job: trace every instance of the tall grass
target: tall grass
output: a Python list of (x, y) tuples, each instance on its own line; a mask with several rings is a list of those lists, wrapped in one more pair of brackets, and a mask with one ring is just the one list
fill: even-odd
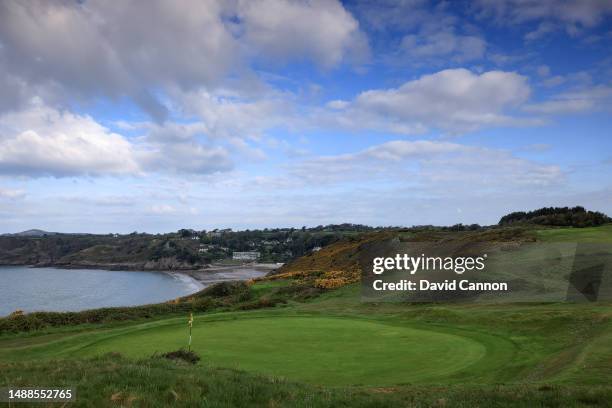
[[(334, 388), (312, 386), (270, 377), (248, 374), (240, 371), (211, 367), (205, 363), (194, 366), (157, 357), (137, 361), (125, 358), (115, 353), (94, 359), (0, 364), (2, 385), (21, 386), (70, 386), (76, 388), (76, 401), (69, 406), (76, 407), (100, 407), (111, 406), (144, 407), (310, 407), (534, 407), (562, 407), (609, 406), (612, 399), (612, 386), (581, 387), (554, 385), (436, 386), (405, 386), (398, 388), (383, 388), (367, 389), (350, 387)], [(62, 406), (61, 402), (44, 406)]]

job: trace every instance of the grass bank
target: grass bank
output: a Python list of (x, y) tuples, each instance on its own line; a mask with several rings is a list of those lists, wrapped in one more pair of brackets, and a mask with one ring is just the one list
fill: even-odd
[[(127, 321), (112, 320), (99, 324), (49, 326), (29, 333), (6, 333), (0, 337), (0, 366), (3, 385), (72, 385), (77, 387), (77, 406), (200, 406), (217, 407), (242, 406), (377, 407), (392, 406), (527, 407), (538, 406), (563, 407), (609, 406), (612, 399), (612, 303), (472, 304), (421, 304), (361, 303), (359, 284), (355, 283), (324, 291), (287, 279), (254, 282), (247, 290), (221, 286), (211, 290), (204, 296), (217, 302), (215, 308), (195, 312), (193, 348), (203, 359), (195, 366), (164, 360), (160, 355), (186, 345), (188, 308), (177, 313)], [(612, 229), (608, 226), (596, 230), (556, 229), (537, 232), (541, 240), (603, 240), (612, 235)], [(347, 264), (353, 263), (350, 249), (342, 248)], [(323, 265), (330, 260), (304, 261), (304, 265)], [(199, 299), (184, 299), (186, 305)]]

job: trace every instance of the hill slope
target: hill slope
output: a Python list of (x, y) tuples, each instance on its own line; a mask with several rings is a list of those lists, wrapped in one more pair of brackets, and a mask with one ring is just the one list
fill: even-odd
[(531, 242), (537, 239), (533, 230), (522, 228), (508, 228), (484, 229), (476, 231), (453, 231), (438, 229), (416, 229), (389, 231), (371, 233), (334, 243), (317, 251), (291, 261), (261, 280), (268, 280), (292, 278), (301, 280), (320, 288), (332, 289), (360, 281), (361, 271), (359, 260), (364, 245), (395, 239), (406, 242), (443, 242), (457, 241), (468, 246), (472, 243), (483, 242)]

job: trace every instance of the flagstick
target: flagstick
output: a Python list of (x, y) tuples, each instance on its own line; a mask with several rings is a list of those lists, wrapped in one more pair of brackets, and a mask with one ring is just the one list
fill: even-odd
[(189, 353), (191, 351), (192, 335), (193, 315), (193, 313), (190, 313), (190, 317), (188, 322), (189, 330), (189, 338), (188, 349)]

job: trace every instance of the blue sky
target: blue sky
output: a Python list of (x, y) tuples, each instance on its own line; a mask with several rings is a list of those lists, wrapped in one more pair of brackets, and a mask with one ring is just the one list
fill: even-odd
[(476, 0), (471, 2), (286, 0), (184, 1), (110, 2), (86, 0), (81, 2), (5, 1), (0, 8), (0, 233), (35, 228), (66, 232), (164, 232), (182, 228), (209, 229), (217, 227), (255, 228), (351, 222), (373, 225), (406, 225), (470, 223), (492, 224), (509, 211), (578, 205), (612, 214), (612, 46), (612, 1), (566, 0)]

